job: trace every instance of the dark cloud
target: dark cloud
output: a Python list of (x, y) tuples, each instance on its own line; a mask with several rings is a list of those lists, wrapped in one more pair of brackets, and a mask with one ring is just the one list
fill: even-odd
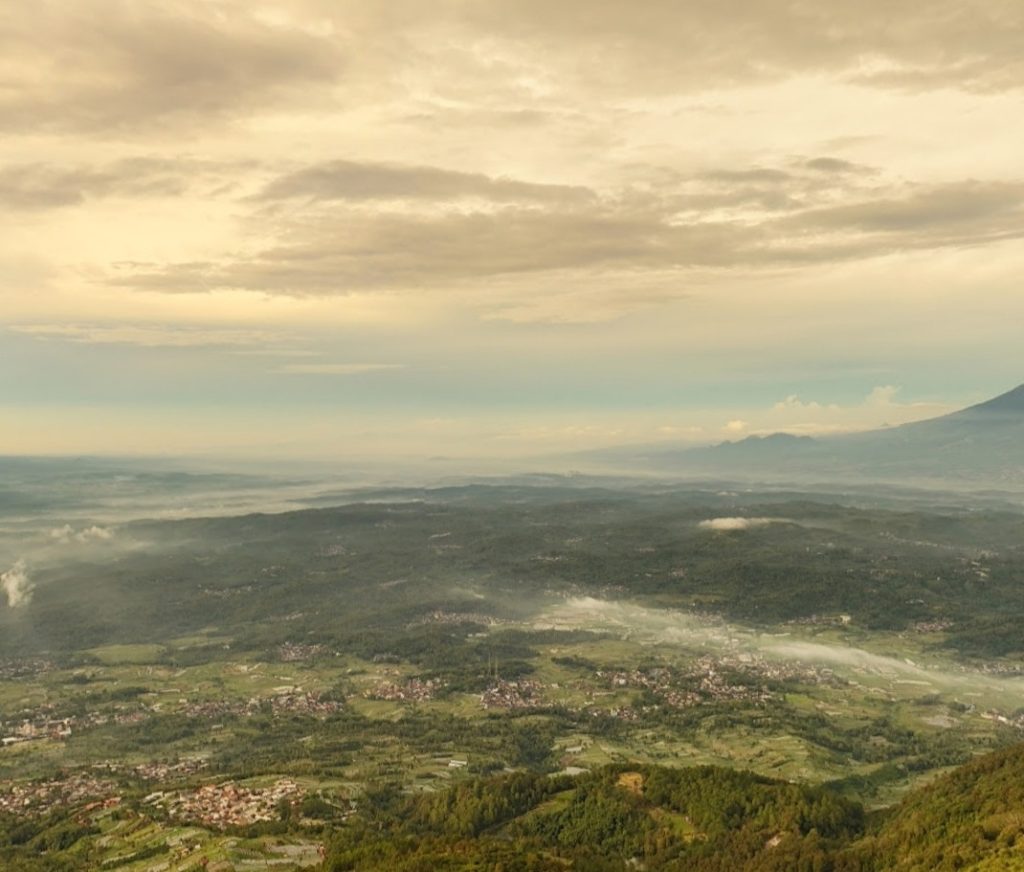
[(9, 4), (0, 13), (0, 50), (4, 57), (5, 81), (0, 89), (0, 129), (11, 131), (77, 131), (103, 135), (197, 124), (247, 114), (261, 107), (301, 98), (304, 87), (334, 82), (343, 62), (337, 43), (284, 25), (272, 25), (258, 19), (243, 4), (123, 0), (70, 2), (39, 0), (31, 3)]
[(461, 172), (422, 166), (407, 166), (336, 160), (302, 169), (274, 180), (258, 195), (258, 199), (273, 200), (297, 197), (319, 200), (455, 199), (471, 197), (497, 201), (580, 202), (594, 199), (593, 192), (579, 187), (530, 183), (506, 178), (493, 178), (482, 174)]

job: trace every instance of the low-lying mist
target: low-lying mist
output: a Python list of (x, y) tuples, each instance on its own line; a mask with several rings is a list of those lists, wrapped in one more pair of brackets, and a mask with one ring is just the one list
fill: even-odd
[(1024, 677), (998, 677), (944, 659), (929, 657), (927, 663), (873, 652), (857, 646), (833, 642), (807, 641), (789, 637), (789, 633), (765, 633), (727, 622), (719, 618), (672, 609), (657, 609), (626, 602), (576, 596), (549, 608), (535, 618), (537, 628), (597, 631), (614, 634), (641, 644), (677, 646), (689, 650), (703, 650), (713, 653), (748, 654), (772, 659), (832, 667), (853, 681), (869, 675), (897, 683), (920, 685), (925, 690), (942, 691), (970, 696), (982, 690), (1000, 694), (1017, 704), (1024, 704)]

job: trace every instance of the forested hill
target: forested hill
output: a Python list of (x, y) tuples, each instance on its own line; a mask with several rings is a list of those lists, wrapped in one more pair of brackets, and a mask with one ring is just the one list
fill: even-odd
[(415, 796), (377, 794), (335, 839), (326, 867), (334, 872), (342, 870), (502, 870), (506, 872), (544, 872), (570, 869), (597, 872), (636, 868), (682, 872), (912, 872), (1024, 870), (1024, 744), (978, 760), (909, 795), (898, 807), (869, 821), (862, 807), (824, 788), (801, 786), (716, 767), (681, 769), (616, 766), (575, 778), (519, 774), (464, 783), (448, 792)]
[(958, 769), (924, 788), (911, 793), (890, 815), (878, 832), (858, 844), (857, 853), (870, 861), (864, 868), (911, 872), (962, 869), (990, 872), (997, 870), (1024, 870), (1024, 745), (1017, 746), (984, 756)]

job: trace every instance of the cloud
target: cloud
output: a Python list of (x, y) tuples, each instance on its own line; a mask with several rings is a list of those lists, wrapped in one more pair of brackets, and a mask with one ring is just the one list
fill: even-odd
[(757, 85), (799, 77), (831, 77), (868, 87), (917, 91), (942, 88), (984, 93), (1019, 90), (1024, 82), (1024, 25), (1013, 4), (1002, 0), (941, 0), (927, 5), (881, 0), (843, 0), (820, 7), (797, 0), (730, 0), (713, 4), (650, 1), (641, 14), (622, 0), (565, 0), (555, 5), (537, 0), (489, 0), (480, 3), (359, 0), (280, 0), (256, 5), (234, 0), (39, 0), (0, 9), (0, 128), (12, 133), (81, 132), (111, 138), (177, 131), (190, 136), (208, 133), (208, 126), (279, 112), (295, 116), (306, 110), (390, 112), (410, 122), (436, 126), (439, 116), (527, 125), (636, 97), (656, 97)]
[(563, 185), (530, 183), (508, 178), (493, 178), (483, 174), (453, 171), (434, 167), (397, 165), (341, 160), (334, 160), (310, 166), (282, 176), (269, 183), (256, 197), (262, 200), (276, 200), (298, 197), (319, 200), (369, 200), (414, 199), (449, 200), (465, 198), (478, 198), (495, 201), (556, 203), (561, 202), (588, 202), (595, 198), (594, 193), (582, 187)]
[(838, 412), (842, 408), (837, 404), (832, 404), (824, 405), (816, 401), (803, 401), (796, 395), (788, 395), (785, 399), (774, 404), (773, 409), (778, 412), (793, 413), (791, 412), (803, 413), (807, 412), (818, 413), (826, 410), (830, 412)]
[(823, 404), (816, 401), (802, 401), (798, 395), (790, 395), (773, 406), (773, 411), (787, 413), (801, 413), (840, 414), (862, 410), (895, 410), (910, 411), (916, 409), (923, 409), (938, 415), (950, 411), (945, 405), (925, 402), (913, 403), (901, 403), (896, 400), (901, 388), (893, 385), (875, 386), (858, 406), (845, 407), (836, 403)]
[(735, 419), (728, 422), (723, 429), (731, 433), (740, 433), (749, 428), (749, 422), (739, 419)]
[(1019, 219), (1024, 217), (1024, 182), (982, 182), (967, 180), (928, 186), (913, 186), (902, 196), (884, 196), (836, 206), (808, 210), (793, 217), (788, 223), (811, 232), (837, 232), (891, 235), (901, 239), (901, 245), (917, 247), (931, 247), (1020, 237), (1024, 232)]
[(490, 3), (455, 5), (471, 31), (484, 32), (493, 40), (520, 48), (580, 86), (626, 93), (636, 90), (674, 92), (705, 86), (710, 79), (721, 88), (809, 73), (847, 76), (869, 86), (913, 90), (943, 87), (985, 92), (1020, 88), (1024, 80), (1024, 61), (1018, 49), (1024, 38), (1024, 21), (1015, 6), (1002, 0), (941, 1), (928, 5), (882, 0), (842, 0), (824, 7), (793, 0), (728, 0), (716, 4), (682, 3), (659, 0), (645, 5), (643, 16), (627, 3), (566, 0), (554, 6), (539, 0), (496, 0)]
[(19, 324), (6, 327), (11, 331), (50, 340), (62, 340), (76, 343), (125, 345), (181, 348), (262, 345), (280, 340), (282, 336), (265, 331), (228, 328), (211, 328), (182, 325), (142, 325), (120, 324), (90, 325), (86, 324)]
[(9, 607), (13, 609), (26, 606), (31, 602), (34, 586), (29, 577), (26, 564), (23, 560), (19, 560), (8, 570), (0, 574), (0, 587), (5, 593)]
[(300, 103), (308, 86), (335, 83), (345, 62), (339, 43), (281, 17), (261, 16), (256, 8), (241, 3), (182, 0), (171, 4), (139, 0), (41, 0), (28, 5), (7, 6), (0, 14), (0, 54), (3, 58), (4, 86), (0, 91), (0, 129), (11, 131), (73, 131), (104, 135), (160, 129), (172, 124), (181, 129), (230, 119), (270, 106)]
[(721, 517), (701, 521), (697, 526), (703, 529), (719, 532), (736, 532), (770, 525), (776, 523), (785, 523), (785, 519), (771, 518)]
[(403, 364), (377, 363), (312, 363), (308, 364), (286, 364), (273, 371), (287, 374), (332, 375), (348, 376), (374, 372), (395, 370), (404, 368)]
[(68, 544), (75, 542), (83, 544), (91, 542), (110, 541), (114, 536), (114, 531), (109, 528), (94, 525), (77, 531), (68, 524), (50, 531), (50, 537), (62, 544)]
[[(364, 290), (417, 291), (479, 285), (504, 277), (546, 275), (557, 295), (607, 287), (609, 276), (617, 276), (623, 302), (627, 304), (639, 274), (681, 274), (695, 270), (733, 272), (790, 269), (874, 258), (899, 252), (979, 245), (1024, 236), (1024, 183), (967, 181), (929, 185), (882, 182), (866, 174), (802, 169), (722, 169), (682, 178), (657, 190), (635, 187), (587, 197), (575, 187), (541, 185), (422, 167), (371, 167), (363, 183), (354, 165), (333, 163), (279, 178), (263, 190), (262, 198), (304, 195), (305, 200), (280, 216), (258, 212), (249, 220), (253, 235), (271, 236), (268, 242), (218, 260), (129, 266), (110, 279), (113, 284), (169, 293), (207, 289), (228, 289), (297, 296), (342, 295)], [(496, 202), (485, 207), (454, 207), (460, 197), (470, 195), (537, 199), (533, 202)], [(413, 211), (384, 200), (402, 193), (432, 202), (426, 211)], [(657, 290), (661, 300), (685, 294), (685, 285), (676, 280), (674, 291)], [(525, 301), (506, 309), (534, 313), (537, 305)], [(622, 305), (610, 305), (603, 289), (605, 310), (622, 310)]]
[(872, 175), (877, 172), (876, 168), (833, 157), (823, 156), (805, 160), (802, 165), (807, 168), (821, 173), (846, 175), (851, 174), (865, 174)]
[(901, 388), (890, 385), (881, 385), (873, 388), (862, 400), (848, 404), (802, 399), (799, 395), (791, 394), (760, 414), (752, 414), (753, 425), (750, 431), (755, 435), (766, 435), (781, 432), (797, 435), (820, 436), (875, 428), (886, 425), (894, 425), (946, 414), (955, 410), (955, 406), (946, 403), (928, 402), (899, 402), (898, 397)]
[(301, 295), (343, 294), (368, 288), (421, 288), (502, 276), (561, 270), (661, 265), (727, 261), (725, 246), (731, 235), (715, 227), (670, 228), (651, 216), (595, 210), (542, 210), (511, 208), (496, 213), (480, 212), (418, 216), (388, 213), (352, 214), (340, 213), (294, 218), (281, 235), (288, 243), (268, 247), (247, 258), (217, 263), (156, 265), (151, 271), (134, 271), (115, 279), (116, 284), (170, 292), (195, 289), (200, 280), (207, 286)]
[(180, 196), (199, 183), (219, 182), (226, 165), (184, 158), (150, 158), (128, 158), (105, 164), (69, 166), (52, 163), (21, 163), (0, 168), (0, 208), (12, 211), (33, 211), (80, 205), (86, 201), (115, 197), (119, 198), (146, 199)]

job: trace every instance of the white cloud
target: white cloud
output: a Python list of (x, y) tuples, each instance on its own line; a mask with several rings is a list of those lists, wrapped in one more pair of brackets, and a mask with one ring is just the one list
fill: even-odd
[(823, 405), (815, 401), (804, 402), (796, 395), (789, 395), (783, 400), (775, 404), (773, 408), (777, 411), (787, 412), (798, 411), (805, 412), (810, 411), (817, 412), (827, 409), (831, 411), (838, 411), (841, 407), (836, 404)]
[(73, 542), (83, 543), (103, 541), (108, 541), (113, 538), (114, 533), (111, 529), (94, 525), (77, 531), (69, 525), (64, 525), (63, 527), (55, 528), (50, 531), (51, 538), (63, 544), (69, 544)]
[(727, 432), (735, 434), (741, 433), (747, 430), (750, 424), (747, 421), (739, 419), (735, 419), (730, 421), (722, 428)]
[(34, 589), (34, 585), (30, 580), (25, 562), (19, 559), (9, 570), (0, 574), (0, 587), (6, 595), (9, 607), (16, 608), (25, 606), (30, 603)]
[(752, 417), (751, 432), (757, 435), (780, 432), (812, 436), (825, 435), (877, 428), (884, 425), (895, 425), (946, 414), (956, 409), (948, 404), (931, 402), (899, 402), (897, 396), (902, 388), (890, 385), (881, 385), (873, 388), (862, 401), (849, 404), (803, 400), (800, 396), (792, 394), (777, 402), (768, 410)]
[(720, 517), (701, 521), (698, 526), (703, 529), (721, 532), (745, 531), (749, 529), (766, 526), (771, 524), (784, 522), (784, 519), (760, 517), (756, 518), (736, 517)]

